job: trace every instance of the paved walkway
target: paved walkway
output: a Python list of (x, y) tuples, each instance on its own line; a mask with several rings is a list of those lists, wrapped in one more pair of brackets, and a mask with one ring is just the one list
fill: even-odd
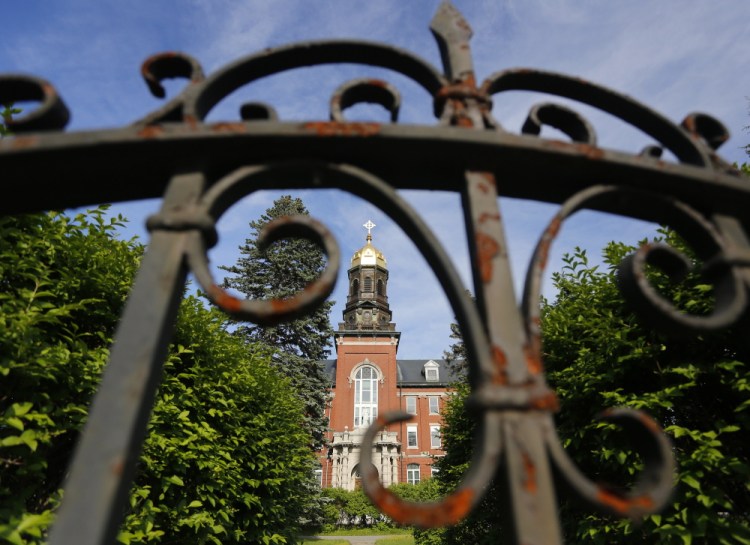
[(322, 536), (306, 537), (303, 539), (314, 540), (344, 540), (349, 541), (351, 545), (374, 545), (377, 540), (391, 538), (402, 537), (406, 534), (401, 534), (399, 535), (374, 535), (366, 536), (362, 535), (358, 536)]

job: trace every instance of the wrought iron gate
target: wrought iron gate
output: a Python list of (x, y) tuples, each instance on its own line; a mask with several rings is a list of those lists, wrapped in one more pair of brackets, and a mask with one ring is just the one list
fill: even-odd
[[(589, 481), (565, 454), (554, 430), (555, 394), (546, 385), (541, 350), (538, 301), (549, 248), (566, 218), (584, 207), (672, 225), (689, 241), (710, 270), (716, 290), (716, 308), (709, 316), (692, 316), (679, 312), (650, 286), (643, 270), (649, 262), (677, 271), (685, 260), (670, 247), (645, 245), (620, 266), (623, 293), (657, 326), (667, 331), (709, 332), (735, 324), (746, 312), (750, 270), (750, 245), (747, 237), (750, 184), (714, 153), (728, 136), (722, 124), (705, 114), (690, 115), (678, 126), (630, 98), (573, 77), (534, 70), (501, 70), (477, 84), (469, 44), (471, 29), (451, 4), (443, 2), (431, 24), (444, 63), (444, 73), (408, 52), (382, 44), (359, 41), (332, 41), (292, 44), (242, 58), (206, 77), (196, 59), (177, 53), (156, 54), (145, 62), (141, 71), (153, 94), (163, 96), (163, 78), (185, 78), (190, 82), (176, 98), (132, 125), (113, 130), (64, 134), (68, 111), (53, 87), (42, 79), (10, 75), (0, 76), (0, 102), (39, 100), (39, 108), (8, 124), (16, 136), (0, 140), (0, 167), (4, 180), (23, 180), (0, 205), (5, 214), (163, 196), (162, 210), (147, 221), (152, 238), (119, 327), (109, 363), (71, 467), (63, 504), (51, 535), (52, 545), (113, 543), (144, 434), (186, 276), (191, 270), (213, 302), (228, 312), (262, 324), (285, 320), (312, 309), (332, 292), (340, 256), (333, 236), (317, 221), (294, 217), (269, 225), (267, 240), (299, 235), (317, 242), (328, 254), (328, 266), (321, 278), (292, 299), (280, 301), (240, 301), (216, 286), (208, 269), (206, 251), (217, 241), (216, 222), (228, 207), (254, 190), (273, 188), (339, 188), (375, 203), (404, 230), (431, 264), (456, 314), (470, 356), (473, 401), (482, 413), (475, 458), (461, 486), (442, 502), (426, 505), (405, 503), (381, 487), (363, 446), (364, 486), (381, 511), (400, 522), (425, 526), (456, 523), (478, 503), (484, 486), (497, 471), (503, 471), (512, 503), (513, 544), (561, 544), (552, 470), (556, 470), (584, 498), (604, 511), (635, 518), (659, 510), (669, 498), (674, 466), (669, 442), (652, 420), (637, 411), (613, 410), (608, 417), (624, 425), (641, 448), (646, 465), (634, 490), (621, 495)], [(204, 123), (207, 113), (232, 91), (259, 78), (297, 67), (346, 62), (385, 67), (409, 77), (433, 96), (436, 126), (346, 122), (344, 109), (361, 102), (380, 103), (397, 120), (399, 93), (383, 80), (361, 79), (344, 83), (330, 100), (330, 122), (280, 123), (271, 107), (259, 103), (244, 106), (238, 122)], [(657, 143), (636, 156), (597, 147), (594, 128), (575, 111), (552, 103), (533, 107), (520, 136), (504, 131), (491, 114), (492, 96), (510, 90), (541, 91), (582, 102), (615, 116), (648, 134)], [(467, 297), (451, 260), (420, 217), (398, 194), (399, 189), (437, 189), (459, 193), (463, 200), (477, 303)], [(498, 195), (560, 203), (559, 212), (540, 237), (528, 273), (522, 302), (515, 301)], [(556, 127), (571, 139), (565, 142), (538, 137), (542, 125)], [(384, 423), (404, 415), (387, 415), (366, 435), (369, 442)], [(661, 160), (662, 149), (674, 154), (676, 162)]]

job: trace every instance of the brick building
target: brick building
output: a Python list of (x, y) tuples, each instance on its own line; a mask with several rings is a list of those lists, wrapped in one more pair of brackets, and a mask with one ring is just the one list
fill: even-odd
[(365, 226), (368, 230), (366, 244), (354, 253), (348, 273), (349, 290), (342, 320), (335, 333), (336, 359), (325, 362), (331, 381), (331, 399), (329, 407), (329, 447), (321, 453), (319, 474), (321, 486), (353, 490), (359, 486), (359, 464), (362, 438), (367, 427), (381, 414), (391, 411), (404, 411), (414, 415), (413, 420), (390, 425), (377, 435), (374, 446), (373, 461), (385, 486), (397, 483), (416, 483), (431, 476), (433, 457), (443, 455), (440, 432), (443, 405), (449, 392), (452, 378), (442, 359), (416, 360), (398, 360), (397, 355), (400, 338), (388, 303), (387, 288), (389, 274), (385, 257), (372, 243), (371, 228), (375, 226), (369, 221)]

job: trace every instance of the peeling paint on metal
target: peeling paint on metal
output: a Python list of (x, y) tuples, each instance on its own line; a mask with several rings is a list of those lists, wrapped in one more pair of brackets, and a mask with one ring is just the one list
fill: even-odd
[(523, 487), (526, 492), (533, 495), (536, 494), (538, 487), (536, 477), (536, 468), (530, 456), (526, 452), (522, 452), (523, 468), (524, 473), (523, 482)]
[(624, 497), (613, 491), (600, 487), (597, 492), (597, 500), (612, 509), (620, 515), (630, 515), (653, 509), (654, 505), (653, 500), (647, 496), (639, 496), (632, 498)]
[(372, 502), (386, 515), (401, 524), (417, 526), (423, 528), (428, 528), (455, 524), (470, 511), (475, 494), (473, 490), (467, 488), (456, 492), (445, 498), (441, 502), (420, 504), (405, 502), (378, 484), (376, 495)]
[(157, 137), (164, 134), (164, 127), (157, 125), (149, 125), (144, 127), (138, 131), (138, 136), (142, 138), (148, 139)]
[(498, 213), (493, 213), (483, 212), (479, 217), (478, 222), (479, 224), (483, 224), (487, 221), (493, 220), (499, 222), (500, 220), (500, 214)]
[(217, 285), (213, 285), (209, 287), (208, 293), (212, 301), (214, 301), (217, 306), (229, 312), (238, 312), (241, 307), (241, 300), (229, 294)]
[(381, 124), (377, 123), (363, 123), (359, 122), (355, 123), (335, 122), (309, 122), (302, 124), (304, 128), (313, 132), (320, 136), (357, 136), (364, 137), (376, 135), (381, 131)]
[(504, 385), (508, 383), (507, 372), (507, 357), (504, 351), (498, 345), (493, 345), (492, 350), (492, 355), (495, 366), (496, 373), (493, 378), (493, 383), (500, 385)]
[(500, 253), (500, 246), (494, 239), (485, 233), (479, 232), (476, 236), (478, 263), (481, 278), (484, 283), (488, 283), (492, 280), (493, 266), (492, 260)]

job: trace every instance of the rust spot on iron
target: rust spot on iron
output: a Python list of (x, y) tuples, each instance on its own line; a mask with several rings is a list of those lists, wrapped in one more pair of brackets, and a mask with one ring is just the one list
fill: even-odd
[(588, 144), (579, 143), (574, 146), (578, 149), (577, 150), (588, 158), (594, 160), (601, 160), (604, 156), (604, 151), (600, 148), (592, 146)]
[(147, 139), (154, 138), (163, 134), (164, 130), (162, 126), (156, 125), (149, 125), (144, 127), (138, 132), (138, 136)]
[(656, 435), (663, 433), (661, 427), (651, 418), (644, 413), (638, 411), (637, 415), (640, 422), (653, 433)]
[(492, 213), (483, 212), (479, 217), (478, 222), (481, 224), (487, 221), (491, 220), (500, 221), (500, 217), (499, 213)]
[(548, 391), (547, 393), (533, 397), (530, 401), (529, 407), (532, 409), (545, 411), (556, 412), (559, 410), (559, 402), (558, 398), (554, 392)]
[(543, 235), (540, 245), (538, 255), (538, 267), (541, 269), (545, 269), (549, 255), (549, 251), (551, 244), (554, 240), (559, 232), (561, 227), (562, 221), (561, 217), (558, 214), (550, 223)]
[(199, 121), (195, 116), (191, 115), (185, 115), (183, 118), (184, 122), (192, 129), (194, 129), (198, 127)]
[(524, 479), (523, 486), (527, 493), (531, 494), (535, 494), (537, 491), (536, 468), (530, 456), (524, 451), (522, 455), (524, 470)]
[(211, 285), (208, 291), (210, 298), (214, 301), (216, 305), (225, 310), (231, 312), (238, 312), (241, 307), (241, 301), (228, 293), (217, 285)]
[(46, 97), (53, 97), (57, 95), (56, 89), (50, 84), (45, 82), (42, 86), (42, 88), (43, 92)]
[(306, 130), (310, 130), (321, 136), (359, 136), (364, 137), (376, 135), (380, 132), (382, 126), (378, 123), (365, 123), (357, 122), (353, 123), (337, 122), (309, 122), (302, 125)]
[(243, 123), (223, 122), (212, 124), (211, 128), (213, 132), (220, 133), (243, 133), (247, 132), (247, 126)]
[(9, 139), (11, 149), (18, 150), (26, 149), (34, 147), (38, 144), (38, 137), (30, 136), (14, 136)]
[(527, 354), (526, 361), (529, 372), (533, 375), (539, 375), (542, 370), (542, 363), (538, 358), (531, 354)]
[(492, 350), (492, 356), (495, 367), (496, 373), (493, 378), (493, 383), (500, 385), (504, 385), (508, 383), (507, 376), (507, 357), (504, 351), (498, 345), (493, 345)]
[(399, 523), (406, 525), (413, 525), (426, 528), (455, 524), (467, 514), (471, 508), (475, 493), (470, 489), (459, 490), (438, 503), (414, 504), (402, 501), (391, 492), (385, 489), (377, 483), (377, 489), (374, 495), (373, 502), (383, 513)]
[(122, 475), (124, 468), (124, 464), (121, 458), (116, 459), (111, 465), (111, 473), (117, 476), (118, 476)]
[(648, 511), (654, 508), (653, 500), (647, 496), (639, 496), (632, 498), (627, 498), (613, 491), (600, 487), (597, 493), (597, 500), (606, 505), (621, 515), (627, 515), (635, 512)]
[(388, 83), (382, 80), (378, 79), (367, 79), (367, 84), (378, 87), (382, 87), (384, 88), (388, 87)]
[(496, 240), (484, 233), (479, 232), (476, 236), (478, 263), (481, 278), (484, 283), (490, 282), (493, 272), (493, 266), (492, 262), (493, 258), (499, 254), (500, 247)]

